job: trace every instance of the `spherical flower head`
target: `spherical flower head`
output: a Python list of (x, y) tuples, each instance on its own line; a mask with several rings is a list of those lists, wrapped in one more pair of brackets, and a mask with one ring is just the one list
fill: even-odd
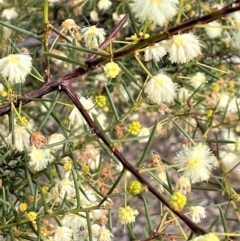
[(142, 185), (139, 181), (135, 180), (132, 180), (132, 181), (128, 183), (127, 189), (129, 193), (133, 195), (137, 195), (141, 193), (142, 189)]
[(112, 3), (110, 0), (100, 0), (97, 5), (100, 10), (107, 10), (111, 7)]
[(9, 21), (12, 19), (14, 19), (18, 17), (18, 14), (15, 8), (6, 8), (8, 9), (4, 9), (2, 12), (1, 17), (4, 18)]
[(233, 130), (227, 128), (222, 130), (221, 138), (224, 140), (235, 142), (235, 144), (233, 143), (229, 143), (224, 145), (224, 148), (221, 148), (219, 152), (219, 154), (221, 161), (225, 167), (226, 171), (232, 173), (230, 174), (234, 174), (238, 175), (239, 171), (238, 165), (237, 165), (239, 162), (239, 154), (240, 150), (239, 145), (239, 138)]
[[(93, 239), (91, 240), (95, 241), (98, 241), (99, 229), (100, 231), (101, 226), (98, 224), (95, 223), (90, 226), (92, 233)], [(81, 239), (78, 240), (90, 240), (89, 235), (88, 228), (82, 231), (81, 232)]]
[(167, 54), (167, 51), (164, 45), (159, 43), (156, 43), (152, 46), (147, 47), (145, 51), (144, 58), (145, 61), (149, 61), (153, 59), (158, 62)]
[(158, 190), (161, 194), (162, 193), (165, 191), (165, 186), (168, 186), (168, 182), (166, 173), (167, 172), (163, 171), (159, 173), (157, 177), (158, 177), (159, 181), (157, 184)]
[[(149, 128), (144, 127), (142, 128), (141, 129), (139, 133), (138, 132), (138, 137), (149, 136), (150, 135), (150, 131)], [(139, 139), (138, 141), (141, 143), (147, 142), (149, 138), (150, 137), (146, 137), (146, 138)]]
[(87, 27), (85, 27), (81, 29), (81, 33), (83, 34), (83, 39), (85, 43), (86, 47), (91, 48), (98, 48), (101, 43), (105, 40), (105, 32), (103, 28), (97, 28), (94, 24), (93, 26)]
[(25, 117), (20, 117), (22, 118), (18, 118), (16, 122), (18, 125), (23, 126), (27, 126), (28, 124), (29, 123), (27, 118)]
[(180, 192), (184, 194), (185, 194), (189, 192), (191, 192), (191, 184), (189, 178), (182, 176), (181, 176), (178, 180), (175, 187), (175, 191)]
[(217, 110), (220, 110), (225, 111), (227, 107), (227, 113), (237, 113), (238, 111), (239, 101), (240, 100), (235, 97), (237, 96), (231, 97), (228, 92), (221, 92), (219, 95), (219, 101), (217, 106)]
[(231, 42), (231, 47), (237, 50), (240, 50), (240, 30), (236, 30), (238, 31), (235, 31), (232, 37)]
[(26, 211), (28, 206), (27, 203), (20, 203), (19, 206), (19, 210), (22, 212)]
[(200, 206), (192, 206), (188, 209), (190, 210), (191, 218), (194, 223), (196, 223), (196, 224), (201, 222), (201, 219), (206, 217), (205, 208)]
[(199, 72), (196, 73), (196, 74), (191, 77), (190, 81), (193, 86), (197, 89), (198, 88), (204, 83), (206, 82), (206, 78), (205, 73)]
[[(101, 160), (101, 156), (102, 155), (98, 154), (93, 158), (90, 157), (87, 161), (88, 166), (87, 164), (87, 166), (94, 172), (95, 171), (99, 168), (99, 164)], [(88, 174), (90, 171), (89, 169), (89, 171)]]
[(81, 172), (85, 174), (89, 174), (90, 173), (90, 169), (89, 165), (83, 165), (81, 168)]
[(27, 215), (28, 219), (32, 222), (36, 220), (37, 216), (37, 213), (35, 212), (29, 212)]
[(112, 61), (108, 63), (104, 66), (104, 71), (107, 78), (116, 78), (118, 74), (119, 74), (121, 69), (119, 68), (118, 64)]
[(98, 234), (98, 239), (96, 240), (101, 241), (112, 241), (112, 237), (114, 237), (114, 236), (110, 231), (110, 230), (105, 227), (106, 226), (104, 226), (100, 228)]
[(73, 231), (73, 230), (67, 227), (63, 227), (65, 226), (61, 227), (57, 227), (54, 231), (54, 235), (53, 240), (56, 241), (72, 241)]
[[(30, 135), (28, 131), (25, 126), (16, 125), (15, 127), (14, 125), (14, 147), (19, 151), (23, 151), (25, 148), (29, 148), (29, 141)], [(12, 134), (11, 132), (7, 138), (7, 142), (12, 143)]]
[(99, 107), (104, 107), (106, 104), (106, 97), (102, 95), (97, 95), (99, 96), (96, 96), (94, 100), (96, 105)]
[(46, 186), (42, 186), (41, 189), (44, 194), (47, 194), (49, 190), (49, 187), (45, 185)]
[[(48, 139), (48, 143), (49, 145), (64, 141), (65, 139), (65, 137), (61, 134), (55, 133), (51, 135)], [(51, 147), (51, 150), (54, 151), (61, 150), (63, 146), (63, 144), (59, 144), (59, 145)]]
[(87, 221), (85, 217), (85, 215), (84, 213), (82, 217), (82, 212), (81, 215), (74, 214), (68, 213), (68, 215), (67, 213), (61, 221), (61, 224), (66, 227), (73, 229), (71, 230), (76, 230), (83, 229), (87, 228)]
[(203, 181), (207, 181), (209, 179), (211, 172), (214, 167), (216, 163), (216, 159), (212, 152), (210, 150), (208, 146), (202, 143), (198, 143), (193, 146), (190, 146), (184, 145), (182, 149), (177, 155), (175, 158), (179, 163), (181, 167), (179, 170), (182, 174), (183, 176), (188, 177), (192, 184), (193, 183), (199, 182)]
[(209, 234), (202, 235), (197, 237), (192, 240), (193, 241), (220, 241), (218, 237), (214, 234), (213, 233), (209, 233)]
[(126, 206), (124, 209), (124, 207), (120, 207), (118, 210), (118, 214), (120, 222), (124, 225), (135, 222), (135, 216), (139, 215), (137, 210), (133, 210), (130, 206)]
[(73, 197), (75, 196), (76, 192), (73, 181), (69, 179), (68, 175), (65, 174), (64, 178), (61, 180), (57, 180), (56, 183), (55, 187), (57, 191), (60, 198), (63, 199), (67, 193), (67, 198), (68, 200)]
[(53, 160), (53, 156), (51, 154), (49, 149), (39, 149), (31, 148), (29, 155), (30, 159), (29, 165), (32, 166), (35, 171), (40, 171), (46, 168), (48, 164), (49, 162), (50, 164)]
[(155, 24), (162, 26), (169, 20), (174, 17), (177, 13), (178, 9), (177, 5), (179, 4), (179, 0), (160, 0), (162, 1), (156, 0), (133, 0), (132, 4), (130, 5), (133, 12), (138, 19), (142, 22), (147, 21), (147, 20), (151, 21)]
[(196, 57), (200, 55), (201, 55), (201, 45), (198, 39), (194, 34), (190, 33), (186, 33), (184, 34), (180, 34), (172, 36), (174, 37), (170, 40), (168, 51), (170, 56), (169, 57), (171, 63), (187, 63), (192, 60)]
[(21, 54), (12, 54), (8, 56), (1, 59), (0, 60), (0, 73), (5, 77), (6, 77), (9, 82), (14, 83), (22, 83), (24, 82), (27, 75), (28, 74), (30, 73), (32, 66), (32, 59), (29, 55)]
[(141, 128), (141, 126), (140, 122), (136, 121), (134, 121), (128, 125), (128, 133), (133, 134), (131, 135), (136, 135), (140, 132)]
[(214, 21), (207, 24), (208, 27), (205, 28), (206, 33), (210, 39), (216, 38), (221, 36), (223, 29), (221, 27), (221, 23), (218, 22), (218, 21)]
[(90, 17), (91, 21), (96, 22), (100, 21), (99, 20), (98, 13), (96, 10), (92, 10), (90, 13)]
[(185, 195), (179, 192), (176, 192), (171, 195), (170, 200), (169, 202), (172, 209), (176, 211), (182, 211), (185, 206), (187, 202), (187, 199)]
[[(104, 209), (94, 209), (94, 211), (93, 209), (91, 213), (92, 215), (92, 219), (95, 220), (100, 220), (100, 221), (104, 219), (104, 218), (106, 219), (107, 214), (108, 216), (108, 210)], [(102, 223), (101, 224), (102, 226)]]
[(65, 162), (63, 167), (65, 171), (71, 171), (72, 169), (72, 162), (71, 161), (67, 161)]
[(187, 101), (190, 95), (190, 94), (187, 88), (183, 87), (180, 87), (177, 92), (178, 101), (183, 104), (184, 103)]
[(176, 84), (173, 83), (171, 79), (171, 78), (164, 74), (159, 74), (157, 75), (152, 77), (146, 85), (144, 92), (146, 93), (148, 98), (153, 102), (159, 105), (163, 103), (170, 103), (173, 101), (176, 94), (176, 88), (177, 90)]
[(83, 207), (87, 207), (96, 205), (97, 199), (96, 193), (91, 189), (89, 189), (85, 188), (84, 193), (80, 192), (81, 206)]
[[(72, 125), (76, 124), (81, 126), (82, 125), (86, 124), (86, 122), (84, 118), (80, 112), (76, 107), (74, 107), (69, 116), (70, 124)], [(94, 104), (92, 100), (90, 98), (80, 97), (80, 99), (79, 99), (85, 109), (86, 110), (87, 110), (91, 118), (92, 118), (92, 114), (97, 115), (98, 113), (94, 108)]]

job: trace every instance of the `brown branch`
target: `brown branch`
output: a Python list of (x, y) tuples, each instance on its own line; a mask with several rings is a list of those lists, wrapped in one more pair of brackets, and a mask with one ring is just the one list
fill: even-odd
[[(240, 10), (240, 5), (239, 7), (240, 0), (236, 1), (237, 6), (234, 6), (234, 4), (230, 4), (226, 6), (220, 10), (210, 14), (191, 20), (185, 22), (177, 26), (170, 29), (164, 33), (155, 35), (147, 39), (140, 41), (137, 43), (120, 51), (113, 52), (113, 59), (120, 58), (135, 52), (137, 50), (145, 47), (153, 43), (161, 41), (168, 38), (170, 36), (179, 32), (185, 32), (193, 29), (196, 24), (203, 24), (212, 21), (235, 11)], [(87, 69), (81, 68), (81, 67), (76, 69), (57, 80), (49, 83), (46, 83), (38, 89), (22, 95), (22, 97), (35, 98), (40, 98), (44, 95), (52, 92), (58, 89), (60, 84), (65, 81), (71, 82), (75, 78), (87, 73), (88, 72), (95, 69), (109, 61), (108, 58), (101, 57), (96, 59), (92, 56), (86, 63)], [(9, 113), (11, 109), (9, 104), (0, 107), (0, 116)], [(119, 25), (114, 29), (115, 35), (120, 28), (118, 26), (122, 26), (128, 19), (128, 15), (126, 15), (123, 20), (119, 22)], [(108, 40), (114, 37), (114, 35), (110, 34), (111, 37), (106, 40), (103, 44), (107, 44)], [(24, 105), (31, 101), (25, 100), (22, 104)], [(14, 105), (18, 106), (19, 102)]]
[(205, 234), (208, 232), (194, 223), (186, 216), (181, 212), (176, 211), (171, 208), (167, 199), (161, 194), (137, 171), (133, 165), (128, 162), (122, 154), (121, 152), (116, 149), (114, 149), (94, 122), (89, 115), (87, 111), (80, 102), (78, 97), (77, 96), (69, 87), (69, 86), (68, 82), (66, 82), (61, 84), (61, 88), (68, 96), (81, 113), (88, 124), (93, 131), (104, 143), (118, 159), (122, 164), (124, 168), (131, 172), (140, 182), (146, 186), (151, 193), (167, 207), (173, 212), (194, 232), (200, 234)]
[[(124, 24), (125, 24), (129, 17), (129, 14), (126, 14), (117, 25), (111, 33), (104, 41), (100, 46), (99, 50), (100, 49), (104, 49), (114, 36), (116, 36), (117, 32), (121, 29)], [(86, 62), (90, 62), (94, 60), (96, 57), (95, 53), (94, 55), (90, 55)]]
[[(178, 33), (181, 32), (186, 32), (192, 30), (196, 25), (201, 24), (205, 24), (209, 22), (213, 21), (233, 12), (240, 10), (240, 0), (236, 1), (237, 6), (233, 6), (235, 5), (233, 3), (226, 6), (218, 11), (209, 14), (202, 17), (197, 18), (184, 22), (183, 23), (179, 25), (169, 29), (166, 31), (162, 33), (158, 34), (152, 36), (147, 39), (142, 40), (137, 43), (119, 51), (114, 52), (114, 58), (120, 58), (120, 57), (128, 55), (135, 52), (135, 51), (146, 47), (154, 43), (167, 39), (173, 35)], [(92, 65), (93, 65), (97, 64), (103, 60), (102, 56), (94, 61), (87, 62)]]
[[(109, 60), (101, 57), (96, 59), (94, 55), (86, 61), (87, 69), (82, 68), (78, 68), (55, 81), (45, 83), (42, 87), (29, 93), (23, 94), (23, 97), (36, 98), (42, 97), (44, 95), (60, 88), (64, 91), (79, 110), (92, 130), (105, 144), (119, 160), (123, 164), (124, 168), (131, 172), (142, 183), (147, 187), (149, 191), (167, 207), (173, 211), (193, 232), (200, 234), (205, 234), (208, 232), (194, 223), (187, 217), (181, 212), (176, 211), (172, 210), (167, 199), (154, 188), (125, 158), (117, 149), (113, 149), (111, 145), (105, 137), (99, 128), (98, 128), (80, 102), (77, 96), (69, 87), (72, 80), (77, 77), (81, 76), (103, 64)], [(235, 11), (240, 10), (239, 1), (235, 1), (238, 3), (238, 6), (233, 6), (233, 4), (229, 4), (229, 5), (220, 10), (202, 17), (187, 21), (177, 26), (170, 29), (166, 32), (159, 34), (153, 36), (145, 40), (140, 41), (136, 44), (114, 53), (114, 58), (119, 58), (130, 54), (141, 48), (143, 48), (151, 44), (168, 38), (174, 34), (181, 32), (185, 32), (193, 29), (195, 25), (199, 24), (203, 24), (212, 21)], [(0, 108), (0, 115), (7, 114), (10, 110), (10, 106), (9, 104)], [(116, 27), (113, 33), (107, 39), (104, 43), (103, 46), (116, 34), (120, 27), (117, 27)], [(120, 26), (127, 20), (128, 16), (123, 19), (125, 20), (120, 22)], [(29, 100), (26, 100), (22, 103), (25, 104), (29, 102)]]

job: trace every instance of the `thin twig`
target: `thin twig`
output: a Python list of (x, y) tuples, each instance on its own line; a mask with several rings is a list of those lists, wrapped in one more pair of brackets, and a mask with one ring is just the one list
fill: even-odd
[(173, 212), (194, 232), (200, 234), (205, 234), (208, 232), (194, 223), (186, 216), (181, 212), (176, 211), (171, 208), (168, 200), (161, 194), (136, 170), (134, 166), (127, 161), (127, 160), (122, 154), (119, 150), (113, 148), (101, 131), (94, 122), (89, 115), (87, 111), (88, 110), (85, 110), (78, 97), (70, 88), (69, 84), (66, 82), (61, 85), (62, 90), (66, 93), (73, 103), (78, 109), (81, 113), (88, 124), (92, 130), (104, 143), (109, 149), (118, 159), (122, 164), (125, 169), (129, 171), (143, 184), (147, 187), (149, 191), (167, 207)]

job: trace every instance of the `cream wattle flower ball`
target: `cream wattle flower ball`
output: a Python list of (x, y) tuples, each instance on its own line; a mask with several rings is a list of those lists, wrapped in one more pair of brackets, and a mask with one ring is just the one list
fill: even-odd
[(151, 21), (155, 24), (162, 26), (177, 14), (179, 1), (177, 0), (133, 0), (132, 4), (130, 5), (133, 12), (138, 19), (142, 22), (146, 21), (147, 20)]
[(184, 33), (186, 34), (182, 34), (174, 35), (170, 41), (169, 39), (169, 46), (168, 50), (169, 56), (169, 60), (173, 63), (187, 63), (202, 54), (201, 51), (201, 44), (199, 41), (197, 36), (191, 33)]
[(177, 87), (175, 83), (173, 83), (170, 77), (164, 74), (156, 74), (158, 75), (152, 77), (146, 85), (144, 92), (146, 93), (148, 98), (153, 102), (157, 104), (167, 103), (171, 103), (173, 101), (176, 94), (176, 91)]

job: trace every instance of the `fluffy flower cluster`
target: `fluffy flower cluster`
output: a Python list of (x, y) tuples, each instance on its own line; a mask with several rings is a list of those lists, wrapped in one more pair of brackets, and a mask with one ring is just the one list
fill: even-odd
[(173, 101), (176, 94), (176, 84), (173, 83), (171, 79), (171, 78), (164, 74), (159, 74), (157, 75), (152, 77), (148, 83), (147, 83), (144, 91), (147, 95), (148, 98), (153, 102), (157, 104), (167, 103), (171, 103)]
[(236, 12), (232, 14), (232, 16), (234, 20), (234, 21), (233, 25), (237, 28), (234, 32), (232, 37), (231, 44), (232, 47), (238, 50), (240, 50), (240, 40), (239, 42), (240, 36), (240, 16), (239, 12)]
[(97, 5), (100, 10), (107, 10), (111, 7), (112, 3), (110, 0), (100, 0)]
[(108, 63), (104, 66), (104, 71), (107, 78), (113, 78), (117, 77), (117, 76), (120, 72), (121, 69), (119, 68), (118, 64), (112, 61)]
[(147, 137), (145, 138), (139, 139), (139, 142), (142, 143), (147, 142), (149, 138), (150, 132), (149, 128), (145, 127), (142, 127), (139, 133), (138, 132), (138, 137)]
[[(65, 137), (61, 134), (55, 133), (51, 135), (48, 139), (48, 143), (49, 145), (59, 143), (57, 142), (61, 142), (65, 140)], [(58, 144), (60, 145), (53, 146), (51, 149), (52, 151), (56, 151), (62, 149), (63, 145), (64, 144)]]
[(211, 233), (203, 235), (202, 235), (195, 238), (190, 241), (219, 241), (219, 239), (215, 234)]
[[(71, 125), (76, 125), (80, 126), (86, 124), (86, 122), (82, 115), (76, 107), (74, 107), (69, 116), (69, 120)], [(92, 100), (90, 98), (80, 97), (80, 99), (79, 99), (84, 108), (88, 111), (90, 116), (92, 117), (92, 113), (93, 114), (97, 115), (98, 113), (94, 108), (94, 104)]]
[(146, 62), (152, 59), (153, 59), (158, 62), (159, 61), (168, 53), (169, 55), (169, 60), (173, 63), (179, 63), (181, 64), (186, 63), (201, 55), (201, 49), (202, 45), (199, 40), (197, 36), (191, 33), (185, 33), (183, 34), (178, 34), (173, 36), (172, 39), (166, 41), (162, 41), (151, 46), (146, 48), (144, 57)]
[(7, 143), (8, 142), (12, 144), (12, 135), (14, 135), (14, 147), (19, 151), (23, 151), (24, 149), (29, 147), (29, 141), (30, 135), (26, 127), (24, 126), (17, 125), (13, 127), (15, 128), (14, 129), (13, 133), (10, 133), (7, 139)]
[(240, 169), (239, 166), (237, 164), (239, 163), (240, 149), (240, 138), (235, 134), (233, 130), (229, 130), (225, 129), (227, 130), (223, 130), (222, 135), (223, 140), (227, 140), (232, 143), (225, 144), (224, 147), (221, 147), (219, 152), (219, 156), (220, 156), (222, 162), (226, 168), (227, 171), (231, 170), (231, 174), (236, 175), (238, 178)]
[(48, 164), (52, 162), (54, 159), (50, 152), (50, 149), (37, 149), (33, 147), (30, 151), (29, 154), (30, 160), (29, 165), (32, 166), (35, 171), (40, 171), (46, 168)]
[(240, 103), (240, 99), (235, 96), (233, 97), (229, 95), (229, 93), (224, 91), (224, 92), (219, 93), (217, 96), (218, 98), (215, 99), (218, 111), (219, 110), (226, 110), (226, 115), (236, 113), (238, 112), (238, 107)]
[(201, 222), (201, 219), (206, 217), (205, 208), (200, 206), (192, 206), (188, 209), (190, 210), (191, 218), (194, 223), (196, 223), (196, 224)]
[(160, 0), (162, 1), (156, 0), (133, 0), (133, 1), (131, 5), (132, 10), (136, 17), (142, 22), (147, 21), (147, 20), (151, 21), (155, 24), (162, 26), (168, 21), (171, 19), (177, 14), (179, 1), (177, 0)]
[(135, 216), (139, 215), (138, 214), (138, 211), (133, 209), (129, 206), (124, 207), (120, 207), (118, 211), (119, 221), (124, 225), (135, 222)]
[(31, 56), (23, 54), (12, 54), (8, 56), (1, 59), (0, 60), (0, 72), (3, 76), (7, 78), (8, 81), (15, 84), (18, 83), (23, 83), (25, 80), (26, 76), (30, 73), (32, 66), (32, 60)]
[(191, 192), (191, 184), (189, 178), (182, 176), (181, 176), (178, 180), (175, 187), (175, 191), (180, 192), (184, 194), (185, 194), (189, 192)]
[(175, 158), (178, 162), (181, 167), (178, 171), (183, 172), (182, 175), (188, 178), (193, 183), (204, 181), (207, 181), (210, 177), (211, 172), (214, 167), (215, 167), (216, 163), (216, 159), (215, 157), (207, 145), (200, 143), (190, 146), (184, 145), (182, 149), (177, 155)]
[(209, 38), (213, 39), (214, 38), (220, 37), (223, 31), (223, 29), (221, 27), (221, 23), (217, 21), (214, 21), (207, 24), (208, 27), (205, 28), (206, 33), (209, 37)]
[(71, 241), (72, 239), (73, 234), (73, 230), (67, 227), (63, 226), (59, 226), (55, 228), (54, 232), (53, 241)]
[(100, 149), (95, 148), (95, 146), (90, 144), (88, 145), (86, 145), (84, 149), (81, 153), (80, 155), (81, 155), (79, 159), (78, 160), (81, 164), (83, 166), (87, 165), (92, 171), (96, 171), (99, 168), (101, 157), (99, 150)]
[(56, 201), (60, 203), (63, 199), (64, 199), (65, 195), (67, 200), (71, 200), (71, 199), (75, 198), (76, 194), (76, 192), (73, 180), (70, 177), (70, 172), (66, 172), (64, 176), (60, 181), (60, 179), (56, 179), (55, 182), (56, 183), (54, 187), (51, 190), (51, 194), (55, 197)]
[(172, 36), (174, 37), (170, 40), (168, 49), (169, 57), (171, 63), (186, 63), (190, 61), (201, 54), (201, 45), (198, 39), (198, 37), (191, 33), (186, 33), (184, 34), (180, 34)]
[(190, 80), (191, 84), (196, 88), (198, 88), (203, 84), (206, 82), (206, 78), (205, 74), (201, 72), (198, 72), (192, 76)]
[(8, 9), (4, 9), (1, 14), (1, 17), (4, 18), (5, 18), (9, 21), (12, 19), (14, 19), (18, 17), (18, 14), (15, 8), (6, 8)]
[(105, 32), (103, 28), (97, 28), (94, 24), (93, 26), (87, 27), (85, 27), (81, 29), (81, 33), (83, 34), (83, 39), (85, 43), (86, 47), (91, 48), (98, 48), (99, 46), (99, 44), (103, 43), (103, 42), (105, 39)]
[(168, 41), (163, 41), (159, 43), (156, 43), (152, 46), (147, 47), (145, 51), (145, 56), (144, 54), (145, 61), (149, 61), (153, 59), (158, 62), (167, 54), (167, 50), (165, 45), (167, 42)]

